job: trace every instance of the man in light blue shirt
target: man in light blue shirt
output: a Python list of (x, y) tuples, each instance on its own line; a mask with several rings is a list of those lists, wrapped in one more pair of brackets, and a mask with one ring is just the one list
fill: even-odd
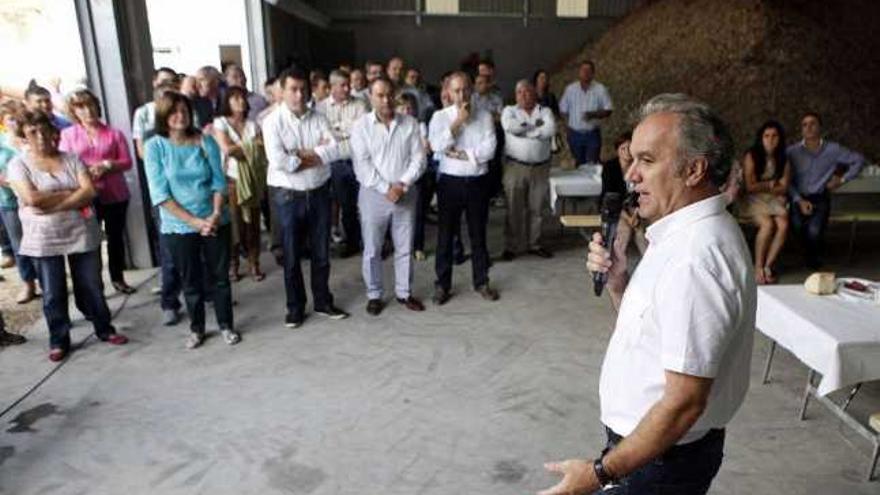
[(612, 113), (613, 105), (607, 89), (601, 83), (594, 81), (595, 65), (592, 61), (586, 60), (580, 63), (578, 74), (578, 81), (571, 83), (566, 87), (559, 104), (562, 119), (568, 127), (568, 143), (577, 165), (585, 163), (598, 163), (602, 144), (600, 127), (601, 121), (609, 117)]
[(792, 202), (790, 209), (793, 227), (802, 237), (806, 253), (806, 262), (809, 267), (815, 269), (820, 267), (824, 240), (824, 235), (830, 213), (830, 193), (858, 175), (866, 162), (863, 156), (836, 143), (821, 138), (821, 117), (813, 112), (808, 112), (802, 117), (801, 126), (803, 140), (787, 148), (787, 155), (792, 167), (792, 179), (789, 191)]

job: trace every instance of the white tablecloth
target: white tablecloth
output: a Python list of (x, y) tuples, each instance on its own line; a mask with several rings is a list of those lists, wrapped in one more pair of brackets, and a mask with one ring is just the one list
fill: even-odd
[(602, 165), (594, 164), (584, 164), (573, 170), (565, 170), (558, 168), (551, 169), (549, 182), (550, 190), (550, 204), (554, 214), (556, 210), (556, 202), (559, 197), (597, 197), (601, 194), (602, 186), (601, 175)]
[(791, 352), (809, 367), (822, 375), (817, 394), (824, 395), (847, 386), (866, 381), (880, 380), (880, 306), (870, 302), (860, 302), (849, 300), (837, 295), (817, 296), (807, 293), (802, 285), (759, 286), (756, 327), (763, 333)]

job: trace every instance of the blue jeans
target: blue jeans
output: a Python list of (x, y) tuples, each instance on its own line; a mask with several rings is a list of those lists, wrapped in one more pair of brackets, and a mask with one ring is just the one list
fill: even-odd
[(311, 286), (315, 309), (329, 308), (333, 303), (333, 298), (328, 285), (330, 269), (329, 251), (331, 222), (331, 195), (329, 183), (308, 192), (272, 187), (270, 191), (282, 232), (282, 244), (284, 255), (284, 277), (287, 312), (301, 318), (307, 301), (301, 267), (301, 260), (305, 251), (310, 250)]
[(11, 240), (4, 225), (0, 223), (0, 255), (9, 256), (14, 256), (14, 251), (12, 247)]
[[(71, 323), (69, 315), (67, 277), (65, 266), (65, 256), (31, 257), (35, 263), (39, 274), (42, 295), (43, 309), (50, 335), (50, 348), (67, 350), (71, 347), (69, 334)], [(102, 266), (100, 251), (96, 250), (91, 252), (71, 254), (66, 256), (70, 268), (73, 286), (79, 302), (91, 317), (95, 332), (99, 339), (105, 340), (116, 331), (111, 323), (111, 314), (104, 298), (104, 288), (101, 276)]]
[(18, 254), (22, 237), (22, 229), (17, 209), (0, 209), (0, 219), (9, 237), (12, 251), (15, 257), (18, 271), (23, 282), (31, 282), (36, 281), (37, 277), (36, 269), (31, 258), (24, 256)]
[(828, 192), (819, 194), (802, 197), (813, 204), (813, 212), (808, 217), (802, 214), (797, 203), (793, 201), (790, 207), (791, 224), (793, 228), (801, 237), (804, 247), (807, 266), (814, 269), (821, 267), (824, 250), (824, 238), (830, 214), (831, 202)]
[(597, 128), (590, 131), (576, 131), (569, 129), (567, 137), (569, 147), (576, 161), (576, 165), (581, 165), (585, 163), (599, 163), (600, 154), (602, 143), (601, 130)]
[[(606, 491), (597, 491), (594, 495), (604, 494), (617, 495), (702, 495), (707, 493), (712, 481), (719, 471), (722, 461), (725, 433), (724, 429), (712, 429), (703, 438), (687, 444), (674, 446), (657, 458), (621, 479), (619, 487)], [(612, 449), (621, 441), (621, 437), (606, 427), (608, 439), (607, 447), (603, 454)]]

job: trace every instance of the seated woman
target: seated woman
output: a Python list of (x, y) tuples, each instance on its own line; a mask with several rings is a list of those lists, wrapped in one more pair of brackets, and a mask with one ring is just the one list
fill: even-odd
[(152, 204), (160, 207), (160, 233), (165, 239), (181, 277), (186, 305), (191, 324), (191, 332), (186, 343), (188, 349), (198, 348), (205, 339), (205, 279), (213, 281), (213, 297), (216, 319), (225, 342), (230, 345), (237, 344), (241, 337), (233, 328), (233, 314), (231, 288), (229, 277), (230, 251), (230, 235), (229, 214), (225, 204), (227, 186), (221, 164), (221, 153), (216, 141), (193, 127), (193, 113), (190, 101), (180, 93), (169, 91), (162, 95), (156, 104), (155, 135), (145, 143), (145, 168)]
[(254, 120), (248, 118), (250, 107), (245, 89), (233, 86), (224, 94), (220, 110), (221, 116), (214, 118), (213, 133), (225, 159), (225, 170), (228, 183), (229, 205), (232, 217), (233, 235), (230, 276), (234, 282), (240, 280), (239, 267), (239, 251), (242, 246), (246, 253), (251, 276), (257, 281), (263, 280), (265, 275), (260, 268), (260, 214), (261, 200), (266, 189), (267, 164), (258, 125)]
[(100, 232), (92, 202), (96, 195), (88, 169), (75, 155), (60, 152), (57, 146), (59, 135), (50, 116), (40, 111), (22, 113), (16, 133), (26, 142), (26, 150), (10, 162), (7, 177), (20, 202), (19, 215), (23, 232), (19, 253), (31, 258), (36, 265), (43, 294), (43, 309), (50, 335), (50, 361), (60, 361), (71, 351), (67, 282), (65, 258), (70, 267), (74, 291), (90, 316), (97, 336), (100, 340), (115, 345), (125, 344), (129, 339), (117, 333), (111, 323), (111, 315), (106, 303), (101, 275)]
[(602, 187), (599, 199), (599, 205), (601, 205), (604, 198), (607, 193), (611, 192), (618, 193), (623, 197), (628, 193), (625, 178), (626, 174), (634, 159), (630, 153), (629, 148), (632, 138), (632, 132), (624, 132), (615, 139), (614, 146), (616, 153), (615, 157), (610, 159), (603, 164), (601, 180), (602, 180)]
[(132, 168), (132, 160), (127, 143), (127, 139), (121, 131), (110, 127), (101, 121), (101, 106), (96, 96), (89, 90), (83, 89), (74, 92), (68, 99), (67, 105), (74, 124), (61, 131), (61, 139), (59, 147), (62, 151), (76, 154), (86, 166), (98, 195), (95, 207), (99, 221), (103, 222), (107, 240), (108, 261), (111, 284), (119, 293), (132, 294), (137, 290), (128, 285), (124, 279), (125, 259), (125, 240), (126, 216), (130, 195), (124, 173)]
[(751, 218), (758, 228), (755, 244), (754, 254), (756, 281), (760, 284), (775, 283), (776, 279), (772, 269), (785, 242), (788, 230), (788, 217), (786, 196), (790, 181), (791, 169), (785, 154), (785, 136), (783, 127), (778, 122), (768, 121), (759, 128), (752, 146), (746, 153), (743, 160), (743, 176), (747, 195), (745, 200), (743, 213)]

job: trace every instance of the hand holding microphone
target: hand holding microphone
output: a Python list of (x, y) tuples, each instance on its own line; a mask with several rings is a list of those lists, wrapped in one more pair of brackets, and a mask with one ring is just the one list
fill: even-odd
[(633, 231), (627, 222), (620, 222), (621, 213), (623, 208), (623, 200), (622, 195), (615, 193), (607, 193), (603, 199), (601, 210), (602, 228), (601, 233), (595, 232), (590, 243), (586, 266), (593, 276), (595, 296), (600, 296), (606, 284), (610, 285), (609, 289), (615, 292), (622, 292), (626, 284), (626, 271), (627, 267), (626, 248)]

